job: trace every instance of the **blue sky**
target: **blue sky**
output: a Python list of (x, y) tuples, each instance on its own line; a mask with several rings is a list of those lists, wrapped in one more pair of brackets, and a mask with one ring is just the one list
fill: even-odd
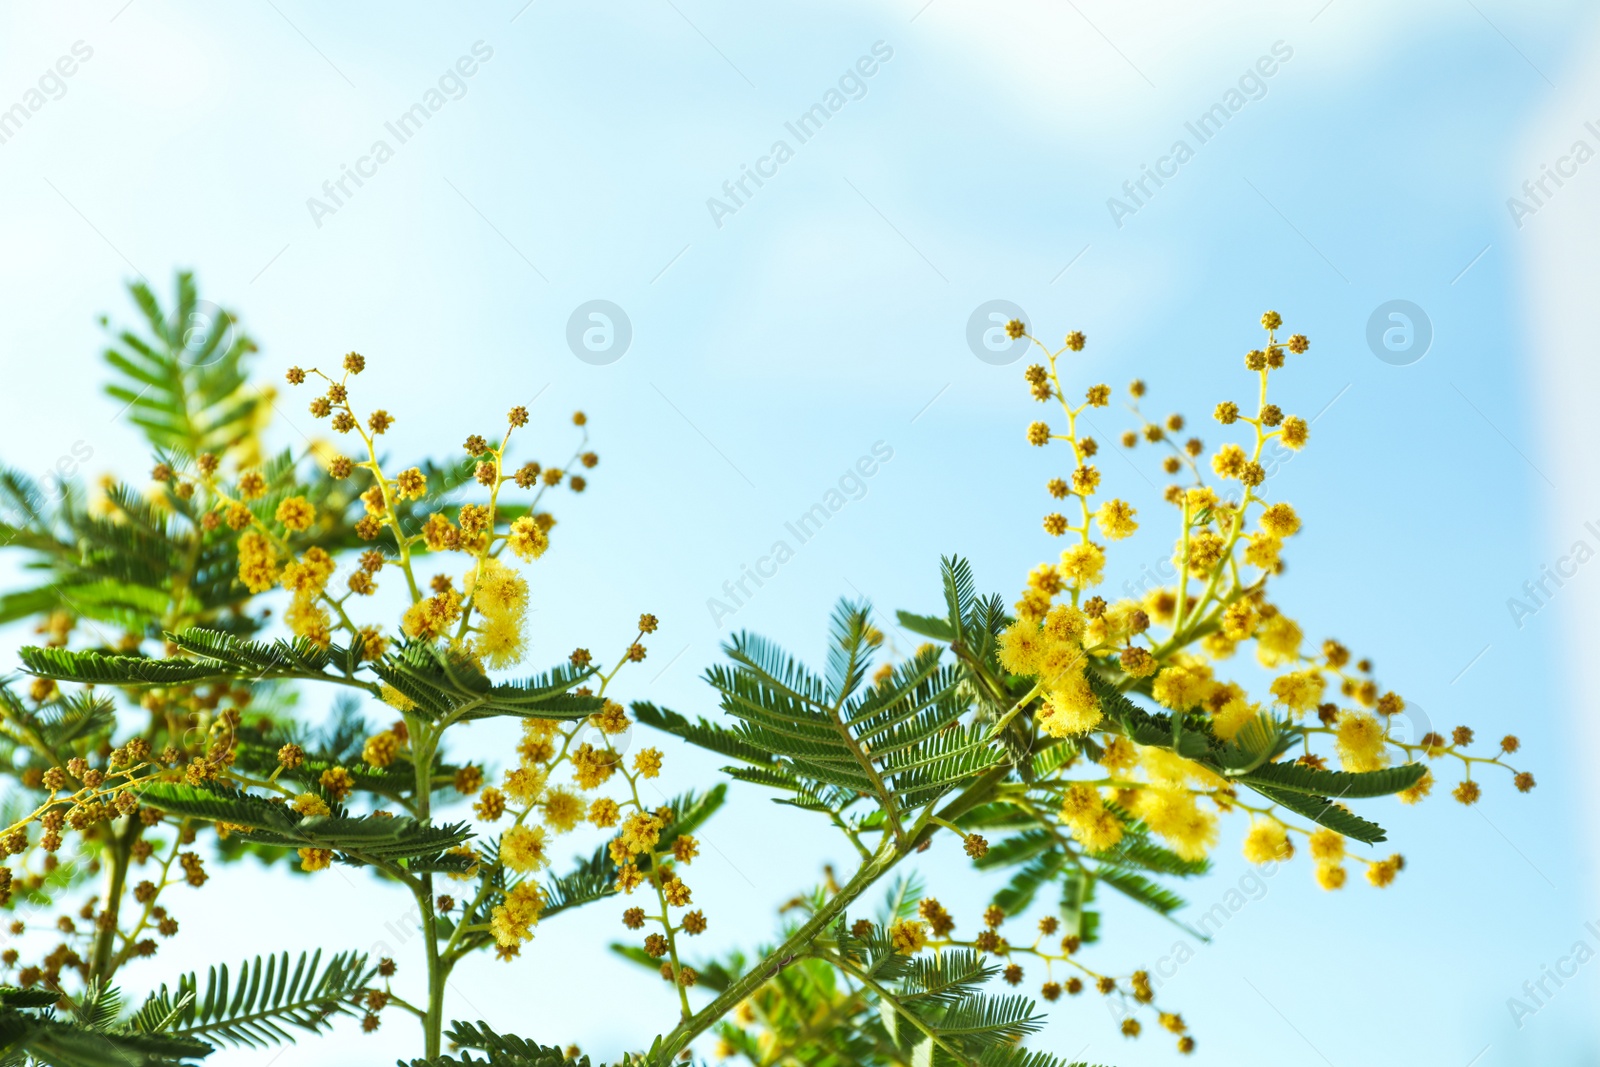
[[(1077, 382), (1149, 380), (1151, 412), (1183, 411), (1208, 442), (1222, 439), (1206, 413), (1251, 388), (1240, 362), (1269, 306), (1314, 344), (1275, 387), (1281, 406), (1316, 420), (1311, 445), (1270, 483), (1306, 517), (1280, 595), (1315, 637), (1335, 635), (1375, 660), (1381, 677), (1442, 725), (1521, 734), (1540, 789), (1525, 798), (1491, 777), (1482, 807), (1373, 805), (1409, 865), (1393, 889), (1320, 893), (1304, 864), (1282, 870), (1170, 983), (1200, 1039), (1198, 1062), (1332, 1064), (1592, 1063), (1599, 968), (1587, 966), (1519, 1030), (1505, 1001), (1595, 933), (1593, 808), (1578, 787), (1581, 687), (1570, 642), (1596, 584), (1585, 570), (1518, 626), (1506, 603), (1600, 518), (1581, 460), (1594, 379), (1580, 370), (1588, 257), (1566, 237), (1600, 172), (1586, 165), (1518, 228), (1505, 205), (1594, 120), (1595, 20), (1576, 2), (1231, 2), (1212, 12), (1177, 4), (894, 2), (745, 9), (704, 0), (592, 5), (519, 0), (461, 8), (261, 2), (227, 7), (113, 0), (66, 9), (0, 8), (0, 109), (21, 101), (78, 41), (92, 53), (0, 147), (7, 256), (0, 262), (1, 458), (31, 472), (89, 452), (82, 469), (136, 474), (147, 465), (134, 434), (100, 392), (98, 312), (127, 317), (123, 283), (192, 266), (205, 295), (237, 310), (262, 345), (262, 376), (363, 351), (365, 397), (397, 414), (396, 455), (442, 454), (529, 402), (538, 459), (566, 455), (571, 410), (587, 410), (601, 462), (588, 495), (563, 507), (557, 548), (538, 570), (534, 645), (553, 661), (575, 643), (609, 648), (643, 609), (664, 624), (628, 695), (707, 714), (710, 692), (695, 678), (734, 626), (763, 632), (815, 660), (833, 600), (860, 594), (886, 610), (933, 606), (941, 553), (969, 556), (984, 587), (1008, 593), (1052, 548), (1038, 526), (1051, 464), (1021, 437), (1035, 411), (1016, 364), (993, 366), (968, 349), (967, 319), (986, 300), (1013, 300), (1043, 336), (1086, 331)], [(669, 1020), (659, 981), (589, 957), (621, 929), (597, 914), (543, 930), (521, 965), (465, 965), (450, 1012), (611, 1053), (623, 1038), (579, 978), (628, 999), (628, 1031)], [(210, 961), (224, 921), (231, 955), (277, 947), (290, 915), (307, 927), (286, 945), (398, 942), (407, 907), (327, 877), (314, 884), (219, 880), (191, 906), (163, 970)], [(845, 851), (752, 789), (714, 823), (700, 886), (717, 947), (752, 943), (775, 928), (775, 909)], [(874, 445), (893, 451), (852, 501), (728, 619), (706, 606)], [(1172, 1062), (1166, 1041), (1123, 1042), (1095, 1003), (1060, 1005), (1040, 1043), (1062, 1054), (1132, 1065)], [(1426, 356), (1405, 366), (1379, 360), (1365, 340), (1373, 310), (1399, 298), (1422, 307), (1434, 335)], [(614, 363), (582, 361), (566, 342), (573, 310), (599, 299), (624, 309), (632, 342)], [(1175, 930), (1111, 905), (1101, 961), (1119, 970), (1169, 954)], [(401, 1054), (411, 1037), (398, 1015), (375, 1040), (349, 1032), (288, 1054), (307, 1065)], [(923, 864), (936, 892), (970, 925), (988, 891), (948, 850)], [(1130, 215), (1107, 207), (1181, 138), (1194, 153)], [(1145, 514), (1158, 514), (1149, 453), (1101, 469)], [(1166, 533), (1152, 530), (1111, 557), (1114, 588), (1166, 553)], [(1188, 891), (1203, 912), (1246, 872), (1229, 843), (1214, 877)], [(1185, 127), (1241, 87), (1251, 98), (1204, 144)], [(841, 106), (804, 144), (786, 127), (837, 88)], [(284, 397), (278, 440), (296, 445), (313, 429), (299, 397)], [(441, 106), (402, 142), (389, 125), (433, 92)], [(704, 782), (715, 762), (673, 752), (672, 785)], [(467, 747), (498, 759), (509, 734), (484, 728)], [(760, 167), (730, 215), (723, 186)], [(267, 1064), (275, 1054), (231, 1054), (224, 1062)]]

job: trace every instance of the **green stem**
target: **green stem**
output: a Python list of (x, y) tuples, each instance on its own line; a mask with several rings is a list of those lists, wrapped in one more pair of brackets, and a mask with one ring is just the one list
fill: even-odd
[(672, 1062), (694, 1037), (705, 1031), (789, 964), (809, 950), (811, 943), (867, 889), (905, 855), (899, 849), (881, 847), (870, 861), (863, 864), (846, 884), (775, 950), (729, 985), (717, 998), (700, 1011), (682, 1022), (657, 1043), (654, 1062), (664, 1064)]
[(111, 837), (107, 851), (109, 874), (107, 896), (94, 941), (91, 975), (104, 983), (108, 982), (115, 970), (114, 950), (119, 924), (120, 903), (124, 892), (131, 848), (140, 831), (140, 825), (137, 816), (126, 818), (126, 825), (119, 834), (108, 825), (107, 832)]
[[(448, 971), (441, 958), (437, 935), (437, 922), (435, 917), (432, 873), (424, 871), (413, 885), (413, 892), (419, 908), (427, 967), (428, 994), (426, 1010), (422, 1018), (425, 1042), (425, 1058), (432, 1059), (440, 1055), (442, 1036), (442, 1019), (443, 997)], [(432, 785), (431, 769), (436, 738), (429, 725), (418, 718), (410, 724), (414, 736), (413, 753), (416, 778), (416, 814), (420, 821), (427, 822), (430, 816)]]

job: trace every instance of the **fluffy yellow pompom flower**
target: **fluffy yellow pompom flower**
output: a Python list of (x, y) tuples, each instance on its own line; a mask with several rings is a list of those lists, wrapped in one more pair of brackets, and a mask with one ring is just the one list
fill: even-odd
[(333, 859), (333, 854), (331, 850), (318, 848), (302, 848), (297, 851), (301, 861), (302, 871), (313, 872), (330, 867)]
[(1247, 564), (1265, 570), (1274, 570), (1278, 564), (1282, 547), (1281, 540), (1264, 532), (1247, 535), (1244, 559)]
[(1241, 698), (1235, 698), (1228, 701), (1212, 715), (1212, 727), (1215, 734), (1224, 740), (1230, 741), (1234, 739), (1241, 729), (1258, 715), (1260, 708), (1259, 704), (1250, 703)]
[(1106, 808), (1097, 790), (1083, 783), (1074, 783), (1063, 797), (1060, 818), (1068, 827), (1073, 838), (1091, 853), (1103, 852), (1115, 846), (1123, 837), (1124, 827), (1120, 820)]
[(1189, 783), (1208, 788), (1226, 788), (1227, 782), (1207, 768), (1168, 749), (1151, 746), (1139, 748), (1140, 763), (1153, 783), (1165, 785), (1181, 785)]
[(512, 949), (518, 947), (520, 943), (532, 939), (532, 927), (537, 924), (544, 905), (543, 893), (539, 886), (530, 880), (518, 884), (508, 893), (504, 904), (493, 908), (491, 915), (491, 930), (501, 948)]
[(1096, 512), (1095, 519), (1105, 537), (1110, 540), (1119, 540), (1127, 538), (1137, 531), (1136, 510), (1123, 500), (1115, 499), (1104, 502)]
[(906, 955), (911, 955), (921, 950), (927, 944), (927, 932), (926, 925), (919, 921), (902, 919), (894, 922), (889, 929), (891, 943), (896, 952)]
[(1320, 864), (1329, 864), (1336, 865), (1342, 862), (1345, 856), (1345, 839), (1335, 831), (1325, 828), (1319, 828), (1309, 835), (1309, 846), (1312, 857)]
[(1212, 458), (1212, 468), (1218, 476), (1231, 479), (1239, 478), (1248, 462), (1248, 458), (1240, 446), (1230, 443), (1222, 446)]
[(1296, 713), (1303, 713), (1316, 707), (1322, 698), (1326, 682), (1321, 672), (1314, 669), (1282, 675), (1273, 680), (1269, 689), (1277, 699)]
[(550, 862), (545, 849), (545, 832), (543, 827), (516, 826), (510, 829), (502, 836), (500, 855), (504, 864), (512, 870), (525, 873), (544, 867)]
[(1193, 796), (1186, 789), (1154, 785), (1141, 790), (1136, 806), (1138, 815), (1143, 818), (1151, 830), (1166, 840), (1175, 852), (1183, 858), (1193, 860), (1202, 859), (1216, 842), (1218, 835), (1216, 815), (1199, 811)]
[(1291, 619), (1280, 613), (1263, 621), (1256, 633), (1258, 661), (1265, 667), (1275, 667), (1286, 661), (1297, 659), (1303, 636), (1301, 628)]
[(1180, 711), (1187, 710), (1199, 704), (1207, 694), (1211, 681), (1207, 674), (1201, 670), (1183, 666), (1171, 666), (1160, 671), (1152, 687), (1152, 697), (1162, 705)]
[(500, 616), (487, 619), (473, 649), (483, 657), (488, 666), (494, 669), (501, 669), (515, 665), (523, 659), (526, 651), (526, 644), (521, 617)]
[(1052, 608), (1045, 617), (1042, 632), (1047, 639), (1056, 644), (1070, 647), (1076, 653), (1085, 634), (1088, 621), (1081, 611), (1069, 605), (1062, 604)]
[(1064, 579), (1077, 588), (1082, 589), (1099, 584), (1102, 580), (1105, 558), (1103, 550), (1098, 546), (1091, 543), (1085, 543), (1070, 546), (1062, 552), (1060, 567)]
[(275, 518), (287, 528), (294, 531), (303, 531), (309, 528), (315, 520), (315, 509), (301, 496), (294, 496), (285, 499), (278, 506), (275, 512)]
[(1329, 891), (1337, 890), (1344, 886), (1348, 874), (1342, 865), (1334, 864), (1319, 864), (1316, 869), (1316, 879), (1320, 887)]
[(1381, 769), (1389, 763), (1384, 741), (1384, 729), (1374, 716), (1366, 712), (1340, 712), (1335, 728), (1336, 747), (1342, 767), (1347, 771), (1361, 772)]
[(1291, 505), (1280, 502), (1265, 507), (1260, 519), (1262, 529), (1272, 536), (1282, 539), (1294, 535), (1300, 528), (1300, 520)]
[(1418, 803), (1431, 792), (1434, 782), (1431, 771), (1425, 773), (1416, 783), (1398, 794), (1398, 799), (1403, 803), (1410, 805)]
[(418, 602), (404, 612), (401, 627), (404, 633), (413, 638), (435, 638), (443, 635), (451, 625), (461, 618), (460, 597), (453, 589), (442, 593)]
[(490, 619), (512, 617), (520, 619), (528, 606), (528, 588), (526, 580), (515, 571), (491, 557), (481, 561), (478, 567), (467, 575), (464, 584), (474, 607)]
[(1243, 854), (1249, 862), (1260, 865), (1276, 861), (1286, 860), (1292, 857), (1294, 850), (1283, 824), (1272, 818), (1253, 822), (1243, 841)]
[(303, 816), (324, 816), (329, 814), (330, 810), (327, 804), (316, 794), (306, 793), (298, 795), (290, 806), (295, 811)]
[(1014, 675), (1031, 676), (1038, 672), (1039, 657), (1044, 648), (1044, 641), (1035, 623), (1019, 619), (1004, 630), (998, 639), (998, 658), (1001, 665), (1006, 671)]
[(563, 787), (549, 789), (543, 798), (544, 824), (559, 833), (571, 832), (584, 816), (586, 806), (582, 798), (575, 793)]
[(1086, 733), (1095, 728), (1102, 720), (1103, 713), (1086, 677), (1080, 673), (1065, 677), (1050, 688), (1044, 705), (1036, 715), (1037, 722), (1052, 736), (1062, 737)]
[(529, 516), (523, 516), (513, 522), (508, 533), (507, 545), (522, 561), (527, 562), (538, 558), (546, 551), (549, 545), (548, 536), (536, 520)]
[(1111, 811), (1103, 808), (1068, 826), (1071, 836), (1090, 853), (1102, 853), (1116, 846), (1123, 839), (1124, 825)]
[(261, 593), (271, 589), (278, 584), (278, 556), (275, 548), (267, 538), (257, 531), (248, 531), (241, 535), (237, 544), (240, 581), (253, 593)]
[(1132, 741), (1120, 736), (1110, 736), (1104, 745), (1099, 762), (1112, 776), (1121, 776), (1131, 771), (1138, 763), (1138, 753)]

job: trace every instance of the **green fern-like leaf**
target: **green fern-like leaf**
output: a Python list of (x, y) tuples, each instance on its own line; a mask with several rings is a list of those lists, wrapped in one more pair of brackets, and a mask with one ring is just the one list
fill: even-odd
[(335, 813), (302, 817), (288, 807), (217, 783), (198, 786), (174, 782), (152, 782), (140, 788), (140, 801), (164, 812), (232, 825), (243, 839), (263, 844), (291, 848), (321, 848), (340, 853), (353, 862), (399, 862), (411, 859), (432, 859), (440, 853), (463, 843), (473, 835), (467, 823), (432, 825), (410, 817), (370, 815), (356, 817)]
[(1269, 800), (1347, 837), (1370, 844), (1386, 841), (1386, 835), (1381, 826), (1353, 814), (1333, 800), (1325, 797), (1262, 784), (1252, 784), (1253, 789)]
[(175, 300), (166, 310), (143, 281), (130, 284), (130, 291), (143, 316), (146, 334), (120, 330), (104, 354), (107, 363), (121, 376), (105, 389), (156, 449), (199, 455), (202, 451), (220, 454), (241, 443), (251, 434), (262, 399), (246, 391), (246, 362), (257, 347), (230, 314), (200, 300), (191, 273), (177, 275)]
[(246, 961), (231, 974), (226, 964), (210, 968), (203, 989), (196, 974), (185, 975), (171, 992), (164, 984), (128, 1022), (134, 1032), (157, 1033), (179, 1038), (222, 1040), (235, 1045), (261, 1047), (295, 1040), (288, 1027), (316, 1034), (329, 1028), (333, 1016), (353, 1013), (352, 999), (366, 988), (375, 971), (363, 953), (337, 953), (323, 965), (321, 951), (301, 954), (291, 970), (289, 953)]
[(500, 716), (569, 720), (582, 719), (602, 709), (603, 698), (577, 695), (571, 691), (595, 674), (595, 670), (564, 665), (518, 683), (495, 684), (467, 658), (422, 642), (407, 642), (372, 666), (376, 674), (434, 720), (455, 722)]
[(483, 1023), (475, 1024), (456, 1021), (445, 1036), (460, 1054), (400, 1062), (399, 1067), (545, 1067), (591, 1067), (587, 1055), (569, 1060), (562, 1049), (538, 1044), (516, 1036), (496, 1033)]
[(1365, 798), (1390, 795), (1410, 788), (1428, 772), (1426, 766), (1420, 763), (1410, 763), (1374, 771), (1357, 773), (1319, 769), (1292, 762), (1265, 763), (1249, 773), (1239, 776), (1237, 780), (1252, 786), (1266, 785), (1277, 790), (1341, 798)]

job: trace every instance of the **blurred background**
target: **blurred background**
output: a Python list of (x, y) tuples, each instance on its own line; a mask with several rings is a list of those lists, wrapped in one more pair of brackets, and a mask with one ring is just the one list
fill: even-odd
[[(621, 692), (695, 714), (715, 710), (699, 675), (734, 629), (755, 629), (819, 661), (828, 610), (840, 595), (872, 599), (898, 652), (916, 644), (886, 620), (937, 606), (939, 555), (959, 551), (1007, 599), (1053, 547), (1040, 528), (1051, 459), (1026, 446), (1025, 359), (992, 331), (1015, 307), (1042, 338), (1087, 332), (1074, 383), (1149, 381), (1148, 414), (1184, 413), (1209, 446), (1221, 439), (1210, 408), (1253, 388), (1241, 362), (1268, 307), (1313, 343), (1275, 382), (1277, 403), (1314, 421), (1311, 444), (1268, 483), (1305, 518), (1277, 596), (1315, 639), (1337, 635), (1436, 727), (1518, 734), (1540, 787), (1525, 797), (1491, 774), (1480, 805), (1367, 803), (1408, 863), (1394, 887), (1322, 893), (1299, 860), (1260, 884), (1208, 944), (1112, 900), (1094, 962), (1118, 973), (1191, 949), (1161, 993), (1199, 1037), (1196, 1064), (1600, 1064), (1600, 902), (1595, 895), (1596, 605), (1600, 514), (1593, 320), (1600, 190), (1600, 44), (1594, 9), (1575, 0), (1233, 1), (1223, 5), (882, 0), (753, 8), (707, 0), (513, 0), (464, 6), (97, 0), (70, 6), (0, 5), (0, 461), (40, 476), (146, 472), (142, 440), (103, 393), (101, 313), (132, 322), (124, 284), (142, 277), (170, 299), (173, 270), (185, 269), (260, 342), (259, 381), (280, 389), (283, 368), (367, 355), (359, 402), (393, 412), (395, 457), (453, 456), (467, 433), (495, 433), (512, 402), (534, 413), (521, 458), (565, 460), (581, 408), (602, 459), (584, 496), (560, 501), (555, 550), (534, 568), (533, 662), (556, 662), (574, 645), (620, 649), (641, 610), (664, 624)], [(517, 963), (471, 960), (456, 972), (448, 1014), (610, 1056), (669, 1023), (675, 1007), (660, 979), (608, 954), (620, 909), (603, 904), (544, 926)], [(175, 900), (184, 931), (151, 963), (125, 972), (130, 992), (216, 958), (319, 945), (396, 956), (399, 990), (422, 977), (408, 898), (348, 874), (221, 871), (206, 888)], [(783, 903), (850, 857), (820, 826), (738, 787), (694, 869), (709, 951), (766, 940)], [(1178, 1057), (1165, 1035), (1126, 1041), (1096, 997), (1056, 1004), (1038, 1046), (1095, 1062), (1168, 1065)], [(290, 1049), (217, 1053), (225, 1065), (386, 1063), (416, 1048), (407, 1020), (394, 1012), (371, 1038), (350, 1022)], [(755, 594), (733, 605), (724, 591), (874, 447), (893, 455)], [(921, 874), (969, 932), (990, 891), (951, 843), (922, 857)], [(1100, 465), (1114, 491), (1159, 517), (1157, 457), (1148, 449)], [(1107, 586), (1118, 591), (1168, 554), (1168, 530), (1152, 528), (1111, 554)], [(1198, 915), (1242, 886), (1234, 820), (1210, 878), (1184, 887)], [(274, 442), (302, 448), (318, 431), (300, 396), (280, 396)], [(663, 790), (708, 784), (718, 763), (669, 746)], [(510, 760), (511, 730), (480, 725), (466, 747), (492, 765)], [(1114, 408), (1093, 417), (1106, 443), (1132, 418)], [(5, 662), (30, 633), (0, 632)]]

